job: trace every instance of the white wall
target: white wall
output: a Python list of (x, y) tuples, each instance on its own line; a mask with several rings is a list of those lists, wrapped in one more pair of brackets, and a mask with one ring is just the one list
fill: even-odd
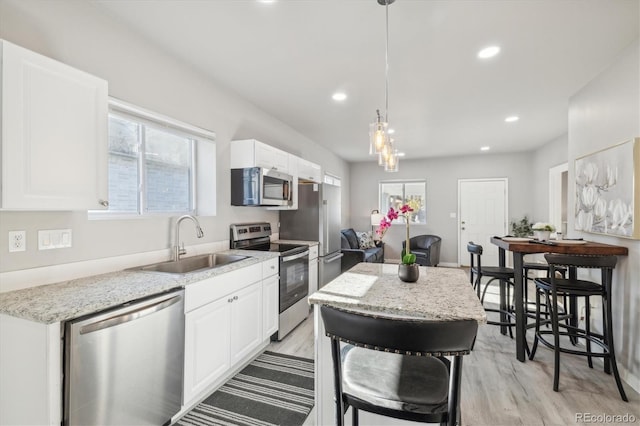
[(565, 134), (549, 142), (535, 151), (533, 158), (533, 174), (535, 185), (532, 190), (532, 194), (534, 201), (532, 215), (530, 219), (533, 223), (538, 222), (549, 222), (549, 169), (567, 162), (567, 153), (568, 135)]
[[(569, 104), (569, 130), (568, 134), (569, 182), (568, 230), (590, 240), (629, 247), (629, 257), (620, 257), (615, 271), (612, 298), (614, 335), (619, 363), (626, 370), (623, 376), (638, 392), (640, 389), (640, 241), (580, 232), (574, 230), (575, 201), (572, 189), (575, 181), (574, 162), (576, 158), (599, 150), (640, 135), (640, 40), (637, 40), (620, 55), (618, 60), (605, 70), (571, 98)], [(635, 197), (640, 196), (640, 191), (636, 188)]]
[[(197, 241), (194, 233), (185, 228), (181, 234), (187, 245), (227, 240), (229, 223), (265, 220), (277, 225), (278, 213), (260, 208), (230, 207), (229, 156), (229, 142), (234, 139), (255, 138), (322, 165), (325, 171), (341, 177), (343, 181), (343, 224), (348, 216), (349, 183), (348, 164), (319, 145), (189, 67), (175, 59), (119, 23), (89, 2), (60, 0), (40, 1), (1, 0), (0, 5), (0, 37), (9, 41), (96, 75), (109, 81), (109, 95), (191, 124), (215, 131), (217, 135), (217, 188), (211, 188), (217, 195), (217, 217), (201, 217), (205, 238)], [(164, 249), (170, 246), (170, 218), (160, 218), (108, 221), (88, 221), (85, 212), (14, 212), (0, 211), (0, 235), (5, 243), (0, 245), (0, 272)], [(74, 247), (69, 249), (37, 251), (37, 229), (72, 228)], [(27, 230), (27, 252), (9, 253), (5, 238), (9, 230)]]
[[(427, 225), (411, 225), (410, 235), (435, 234), (442, 238), (440, 257), (440, 263), (458, 263), (458, 219), (449, 217), (451, 213), (457, 213), (458, 205), (458, 180), (476, 178), (509, 178), (509, 193), (508, 220), (518, 220), (525, 215), (531, 217), (533, 212), (532, 185), (535, 181), (533, 177), (532, 161), (533, 153), (526, 152), (510, 154), (482, 154), (459, 157), (448, 157), (418, 160), (401, 160), (398, 173), (385, 173), (375, 160), (351, 164), (351, 216), (350, 226), (359, 231), (371, 229), (369, 215), (372, 209), (378, 208), (378, 184), (381, 180), (404, 179), (426, 179), (427, 186), (426, 195)], [(384, 237), (386, 258), (399, 259), (404, 235), (404, 226), (393, 226)]]

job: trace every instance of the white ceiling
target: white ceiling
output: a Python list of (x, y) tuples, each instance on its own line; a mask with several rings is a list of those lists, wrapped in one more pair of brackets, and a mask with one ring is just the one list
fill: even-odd
[[(389, 6), (389, 119), (398, 148), (410, 159), (437, 156), (475, 154), (486, 144), (493, 153), (530, 150), (566, 133), (568, 99), (615, 59), (617, 55), (639, 35), (640, 0), (473, 0), (469, 1), (399, 0)], [(253, 0), (183, 0), (177, 1), (95, 0), (96, 5), (105, 9), (180, 60), (187, 63), (348, 161), (368, 160), (368, 124), (374, 120), (376, 109), (385, 110), (385, 8), (373, 0), (280, 0), (269, 4)], [(475, 58), (479, 49), (494, 44), (502, 46), (499, 56), (483, 61)], [(340, 90), (349, 96), (340, 104), (330, 99), (333, 92)], [(508, 115), (519, 115), (520, 121), (511, 124), (503, 122)]]

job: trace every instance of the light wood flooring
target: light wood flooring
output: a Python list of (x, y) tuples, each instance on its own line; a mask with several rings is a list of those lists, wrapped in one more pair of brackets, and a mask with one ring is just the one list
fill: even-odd
[[(582, 413), (589, 413), (594, 416), (601, 415), (631, 415), (636, 419), (630, 424), (640, 424), (640, 395), (625, 383), (625, 389), (629, 400), (628, 404), (621, 400), (613, 377), (602, 372), (602, 362), (594, 362), (594, 369), (589, 369), (585, 357), (561, 354), (560, 392), (554, 392), (552, 388), (553, 378), (553, 352), (540, 344), (534, 361), (520, 362), (515, 359), (515, 341), (501, 334), (497, 326), (483, 325), (479, 329), (474, 351), (464, 358), (462, 398), (462, 421), (464, 425), (572, 425), (589, 422), (577, 420), (576, 416)], [(272, 342), (268, 349), (274, 351), (313, 359), (313, 316), (311, 315), (281, 342)], [(315, 414), (313, 410), (304, 425), (315, 425)], [(592, 422), (588, 424), (622, 424), (622, 422)], [(530, 329), (527, 334), (530, 345), (533, 335)]]

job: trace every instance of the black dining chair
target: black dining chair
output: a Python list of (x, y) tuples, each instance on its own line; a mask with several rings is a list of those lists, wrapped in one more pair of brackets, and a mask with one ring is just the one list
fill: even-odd
[[(483, 266), (482, 261), (483, 247), (470, 241), (467, 246), (467, 249), (470, 254), (470, 281), (477, 293), (477, 295), (483, 305), (486, 293), (489, 286), (494, 280), (499, 280), (499, 309), (485, 307), (485, 311), (500, 313), (500, 321), (487, 321), (487, 324), (497, 325), (508, 328), (510, 337), (513, 337), (513, 333), (512, 328), (515, 327), (515, 317), (514, 308), (511, 302), (511, 289), (514, 284), (514, 272), (513, 268), (494, 266)], [(482, 281), (483, 277), (489, 278), (482, 289)]]
[(336, 425), (343, 426), (345, 412), (351, 407), (353, 426), (359, 425), (359, 410), (399, 419), (445, 425), (461, 424), (460, 393), (463, 355), (469, 354), (476, 336), (478, 325), (475, 320), (445, 321), (441, 322), (391, 319), (322, 306), (320, 310), (327, 336), (331, 339), (331, 348), (333, 363), (336, 410)]
[[(544, 254), (550, 268), (550, 277), (535, 278), (536, 288), (536, 313), (535, 336), (529, 359), (533, 361), (539, 342), (554, 350), (554, 374), (553, 391), (559, 391), (560, 353), (587, 356), (589, 368), (593, 368), (592, 357), (601, 357), (604, 361), (604, 371), (608, 374), (613, 373), (621, 398), (628, 402), (618, 371), (615, 355), (613, 334), (611, 294), (613, 271), (617, 262), (616, 256), (593, 256), (557, 254)], [(576, 317), (571, 324), (562, 323), (558, 307), (559, 298), (565, 296), (572, 298), (585, 297), (585, 328), (579, 327)], [(597, 333), (591, 330), (590, 305), (590, 297), (599, 297), (602, 301), (603, 334)], [(601, 269), (601, 283), (589, 280), (577, 279), (577, 268)], [(545, 298), (547, 307), (551, 314), (551, 330), (541, 330), (541, 292)], [(563, 345), (560, 340), (561, 335), (585, 341), (585, 349)], [(558, 278), (555, 273), (559, 267), (568, 268), (569, 278)], [(595, 351), (591, 349), (592, 344), (599, 346), (602, 351)], [(547, 339), (550, 334), (553, 340)]]

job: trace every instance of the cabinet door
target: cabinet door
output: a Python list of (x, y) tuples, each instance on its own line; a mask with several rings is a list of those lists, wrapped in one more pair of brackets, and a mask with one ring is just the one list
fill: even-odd
[(231, 309), (231, 361), (232, 365), (240, 361), (262, 342), (262, 284), (260, 281), (228, 297), (232, 298)]
[(218, 378), (227, 373), (230, 367), (230, 335), (231, 303), (229, 297), (225, 297), (186, 314), (185, 319), (185, 358), (183, 403), (189, 402)]
[(290, 173), (289, 166), (289, 153), (257, 141), (255, 143), (255, 160), (256, 166), (270, 169), (274, 169), (286, 173)]
[(263, 333), (262, 335), (263, 339), (268, 339), (270, 336), (278, 331), (279, 308), (278, 304), (279, 300), (279, 293), (278, 289), (279, 281), (279, 277), (275, 275), (265, 279), (263, 282), (262, 292), (263, 290)]
[(106, 209), (108, 191), (108, 129), (108, 115), (107, 82), (103, 80), (46, 57), (7, 42), (1, 42), (2, 56), (2, 208), (9, 209), (66, 210)]
[(321, 183), (321, 167), (318, 165), (309, 161), (300, 158), (298, 161), (298, 175), (300, 180), (308, 181), (310, 182)]

